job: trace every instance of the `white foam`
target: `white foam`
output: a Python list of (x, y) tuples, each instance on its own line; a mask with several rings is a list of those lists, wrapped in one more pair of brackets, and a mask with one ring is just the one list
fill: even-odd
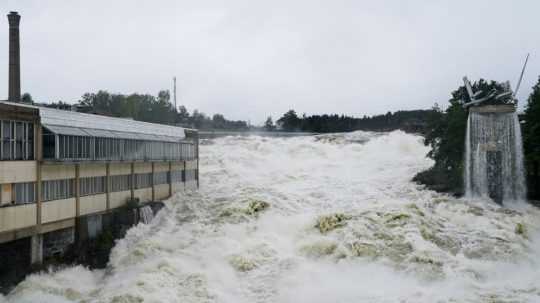
[[(109, 266), (105, 270), (91, 271), (79, 266), (29, 277), (6, 298), (10, 302), (186, 302), (482, 302), (503, 301), (532, 302), (539, 300), (539, 242), (536, 238), (540, 212), (526, 204), (509, 212), (490, 202), (481, 200), (460, 200), (425, 190), (409, 181), (415, 173), (432, 165), (432, 161), (424, 157), (428, 150), (419, 137), (397, 131), (384, 135), (362, 132), (339, 135), (288, 138), (228, 137), (213, 140), (215, 144), (201, 146), (201, 192), (175, 196), (150, 224), (135, 226), (114, 248)], [(345, 214), (345, 224), (324, 234), (314, 227), (318, 217), (335, 213)], [(244, 211), (253, 200), (267, 201), (271, 207), (258, 213)], [(514, 233), (518, 222), (526, 226), (526, 236)]]

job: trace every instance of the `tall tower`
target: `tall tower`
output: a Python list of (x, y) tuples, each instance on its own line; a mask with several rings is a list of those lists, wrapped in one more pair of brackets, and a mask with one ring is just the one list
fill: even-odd
[(20, 74), (20, 54), (19, 31), (19, 24), (21, 17), (17, 12), (11, 12), (7, 15), (9, 24), (9, 74), (8, 101), (15, 102), (21, 102)]
[(176, 77), (173, 77), (173, 91), (174, 103), (175, 111), (177, 111), (178, 110), (177, 105), (176, 88)]

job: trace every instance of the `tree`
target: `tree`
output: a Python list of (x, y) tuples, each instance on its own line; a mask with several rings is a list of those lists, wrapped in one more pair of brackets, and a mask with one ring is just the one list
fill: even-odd
[(264, 125), (264, 129), (267, 131), (271, 131), (275, 130), (275, 126), (273, 122), (273, 120), (271, 116), (268, 116), (266, 120)]
[(21, 101), (24, 103), (33, 104), (34, 102), (32, 96), (28, 93), (24, 93), (21, 98)]
[(158, 98), (157, 96), (158, 102), (169, 103), (170, 101), (170, 94), (169, 90), (162, 90), (158, 92)]
[(349, 116), (333, 114), (313, 115), (309, 116), (304, 113), (301, 118), (297, 116), (293, 109), (284, 114), (277, 122), (278, 126), (286, 131), (295, 131), (299, 130), (307, 132), (325, 133), (334, 132), (346, 132), (358, 130), (375, 131), (390, 131), (398, 129), (410, 132), (425, 134), (427, 122), (434, 115), (440, 115), (440, 113), (436, 113), (434, 109), (422, 110), (400, 111), (393, 113), (389, 112), (383, 115), (378, 115), (370, 117), (365, 115), (361, 118), (357, 118)]
[(226, 127), (226, 122), (227, 122), (224, 116), (220, 114), (214, 114), (212, 118), (212, 122), (213, 128), (218, 129), (225, 129)]
[(526, 158), (530, 194), (530, 198), (535, 199), (540, 198), (540, 178), (539, 174), (540, 166), (540, 76), (539, 79), (535, 86), (533, 86), (533, 91), (528, 99), (524, 117), (525, 122), (523, 126), (524, 149)]
[(190, 115), (188, 111), (184, 105), (180, 105), (178, 109), (177, 116), (177, 123), (184, 124), (188, 124), (189, 122)]
[(286, 131), (296, 131), (300, 130), (301, 121), (298, 117), (295, 111), (291, 109), (287, 112), (277, 121), (280, 126)]

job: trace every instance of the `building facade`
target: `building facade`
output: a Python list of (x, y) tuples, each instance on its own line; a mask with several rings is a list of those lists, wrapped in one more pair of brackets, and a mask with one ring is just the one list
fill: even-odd
[(162, 201), (177, 192), (198, 187), (198, 131), (171, 126), (33, 106), (9, 102), (0, 102), (0, 243), (30, 237), (39, 245), (42, 240), (41, 235), (74, 227), (78, 219), (110, 212), (125, 205), (131, 200), (143, 202)]

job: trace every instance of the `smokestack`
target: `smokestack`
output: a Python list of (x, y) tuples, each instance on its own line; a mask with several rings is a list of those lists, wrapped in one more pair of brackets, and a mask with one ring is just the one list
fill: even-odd
[(20, 54), (19, 33), (19, 29), (20, 15), (16, 12), (11, 12), (7, 15), (9, 24), (9, 78), (8, 101), (15, 102), (21, 102), (20, 76)]

